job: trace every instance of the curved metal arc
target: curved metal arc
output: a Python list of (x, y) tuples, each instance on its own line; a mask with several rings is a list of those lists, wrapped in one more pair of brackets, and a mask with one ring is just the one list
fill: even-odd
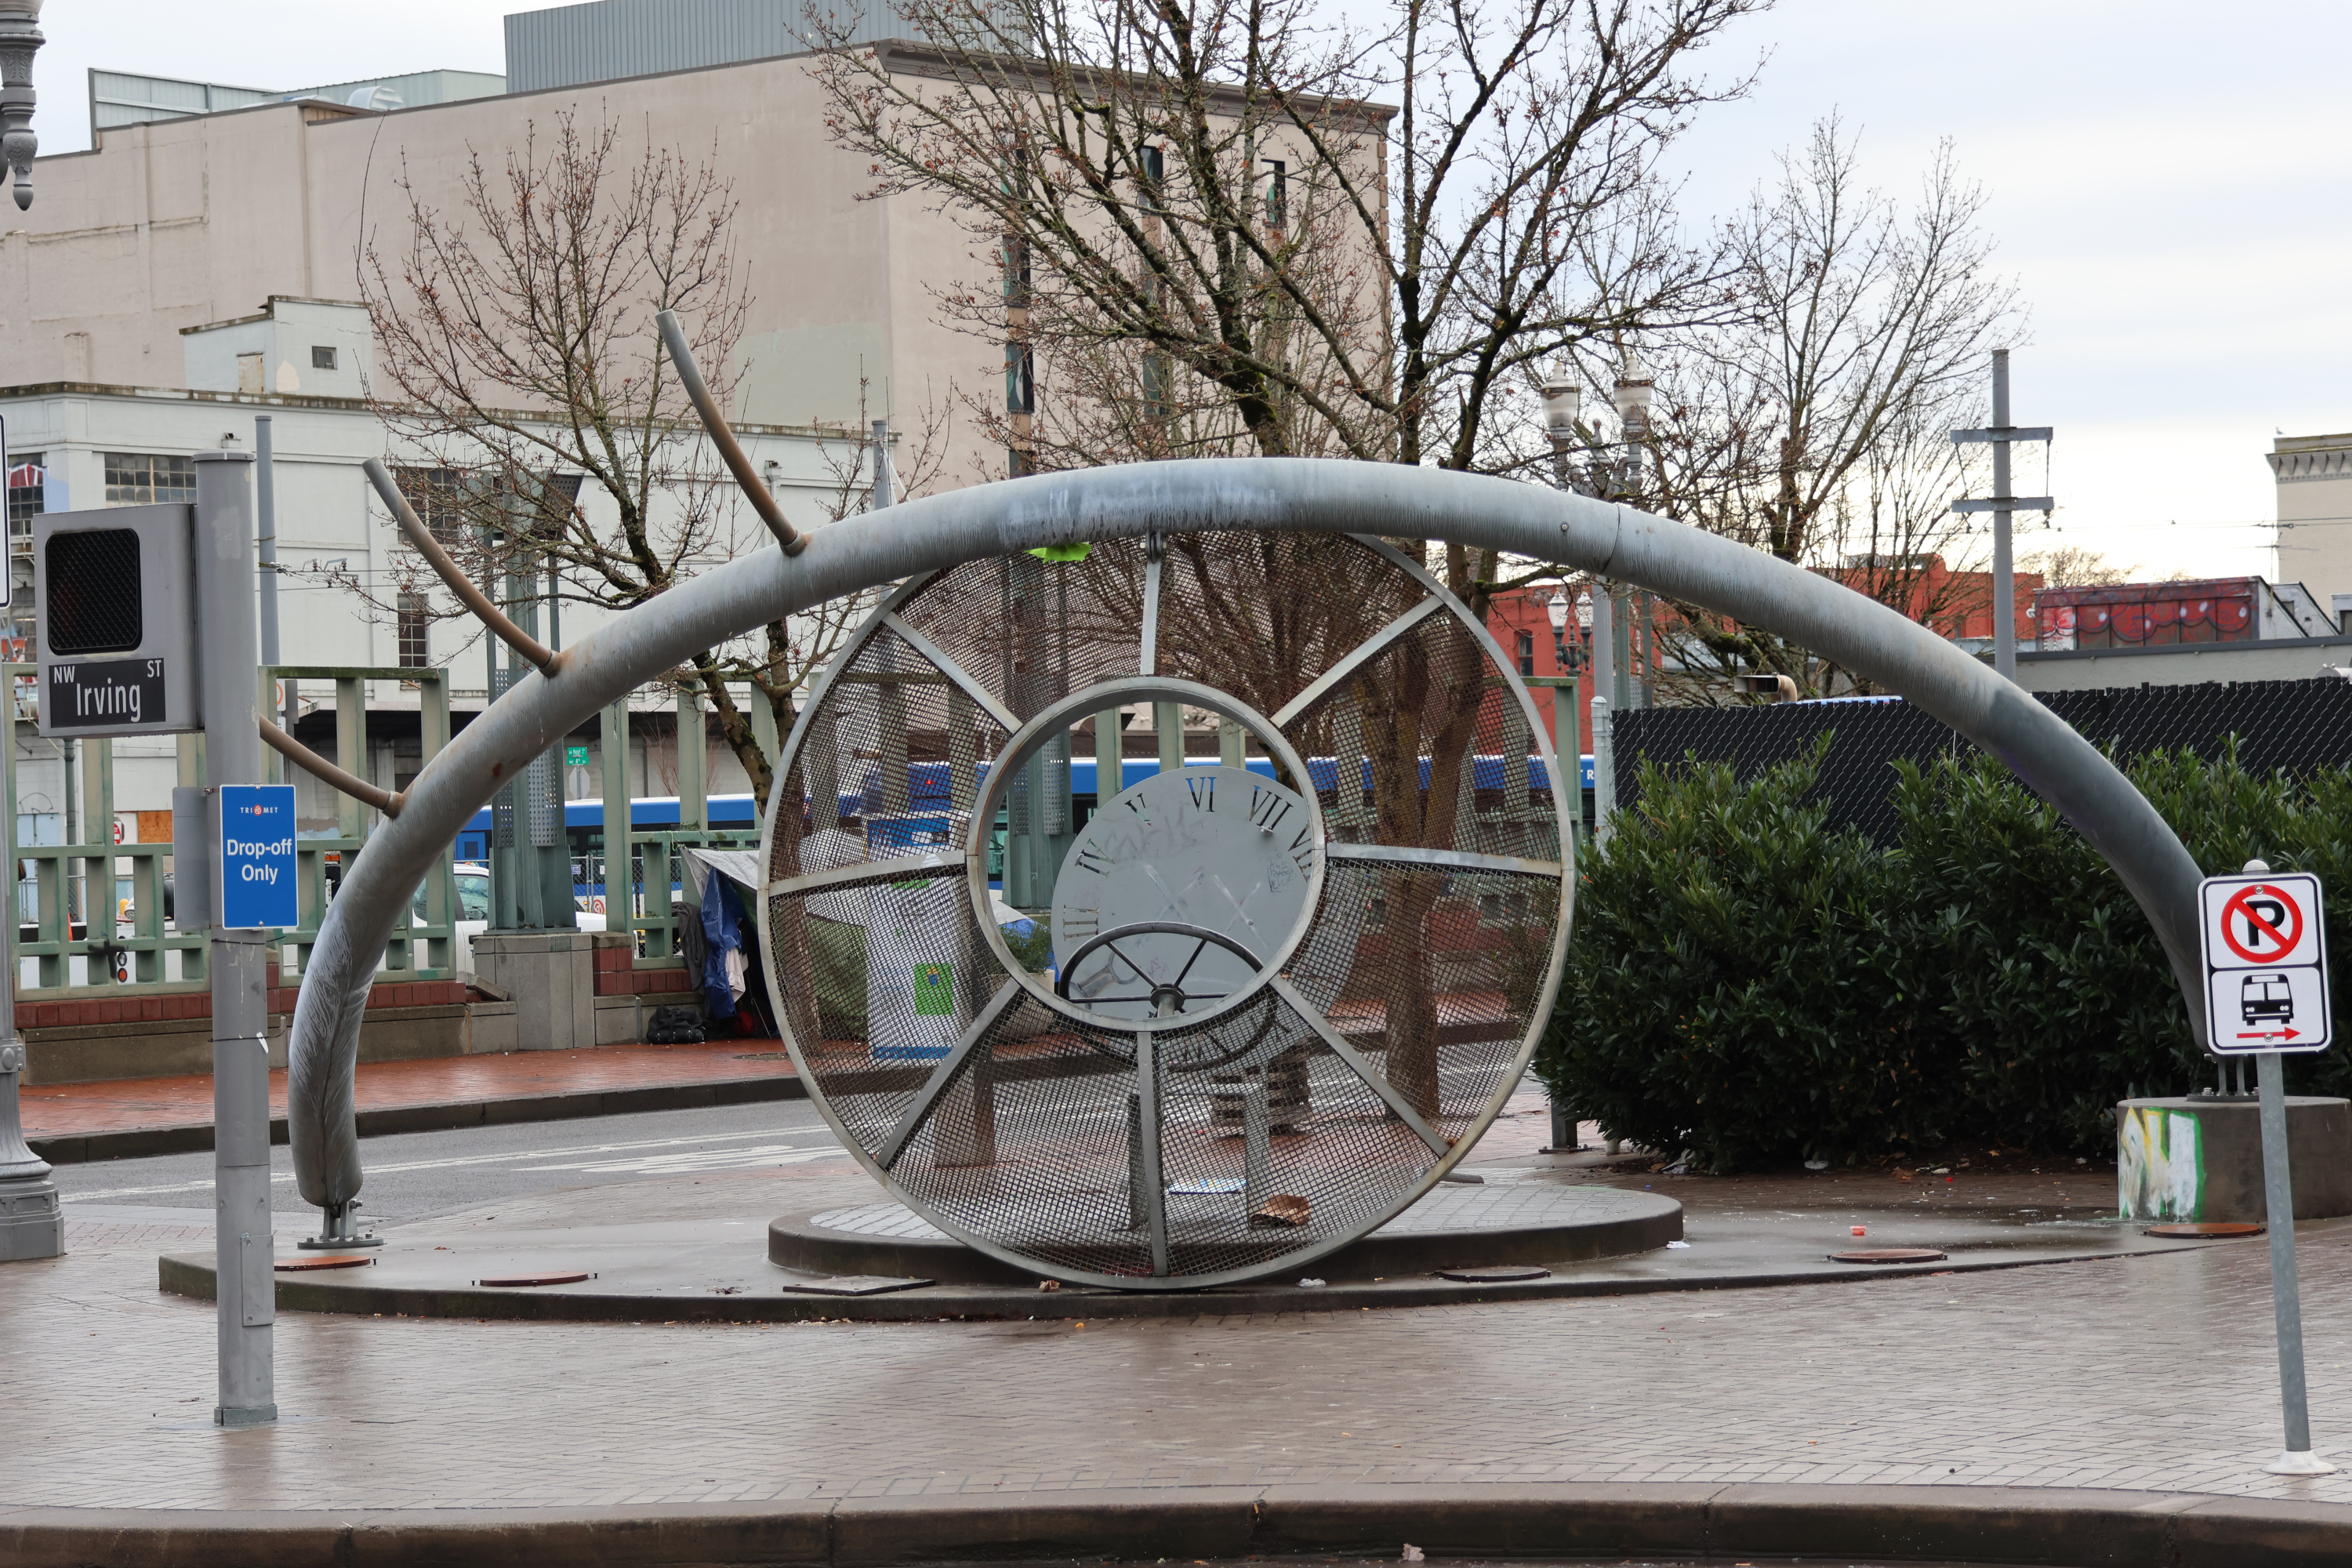
[[(917, 500), (827, 527), (798, 558), (761, 552), (703, 574), (573, 645), (562, 683), (528, 677), (446, 748), (409, 788), (404, 811), (373, 836), (328, 910), (306, 969), (294, 1021), (289, 1112), (296, 1173), (306, 1202), (345, 1202), (362, 1187), (350, 1098), (360, 1023), (383, 948), (433, 858), (510, 773), (598, 710), (702, 647), (823, 601), (970, 560), (1048, 545), (1167, 531), (1256, 528), (1355, 535), (1366, 529), (1489, 547), (1598, 571), (1790, 637), (1911, 700), (1994, 753), (2064, 813), (2106, 858), (2151, 920), (2202, 1032), (2194, 890), (2202, 874), (2165, 821), (2104, 756), (2044, 707), (1925, 628), (1841, 585), (1716, 536), (1592, 500), (1502, 479), (1381, 465), (1286, 459), (1196, 459), (1032, 477)], [(1285, 1255), (1285, 1267), (1309, 1262), (1346, 1244), (1351, 1232)], [(1402, 1212), (1443, 1174), (1444, 1162), (1376, 1220)], [(1250, 1279), (1256, 1268), (1185, 1277), (1187, 1289)], [(1026, 1268), (1034, 1262), (947, 1226), (988, 1255)], [(1136, 1279), (1070, 1273), (1093, 1283), (1133, 1286)], [(895, 1194), (887, 1174), (852, 1151)]]

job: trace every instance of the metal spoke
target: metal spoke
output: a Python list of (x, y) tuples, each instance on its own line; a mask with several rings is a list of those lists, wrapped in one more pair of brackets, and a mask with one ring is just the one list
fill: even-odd
[(768, 898), (813, 893), (869, 881), (901, 880), (962, 871), (966, 861), (961, 851), (948, 851), (877, 861), (866, 860), (804, 873), (769, 883), (763, 891)]
[(1136, 1034), (1137, 1092), (1140, 1110), (1138, 1154), (1147, 1199), (1147, 1221), (1152, 1275), (1166, 1278), (1170, 1270), (1156, 1055), (1154, 1036), (1146, 1031)]
[(1391, 643), (1444, 607), (1444, 599), (1433, 594), (1360, 643), (1271, 718), (1275, 729), (1283, 729), (1356, 673), (1364, 665), (1382, 653)]
[(1163, 547), (1159, 533), (1146, 534), (1146, 562), (1139, 666), (1139, 674), (1145, 676), (1156, 675), (1158, 632), (1162, 579)]
[(1268, 984), (1349, 1068), (1388, 1105), (1389, 1109), (1441, 1157), (1450, 1153), (1453, 1146), (1433, 1129), (1400, 1095), (1380, 1072), (1331, 1026), (1321, 1012), (1280, 973), (1269, 977)]
[(1170, 983), (1171, 986), (1181, 988), (1183, 981), (1194, 964), (1209, 944), (1204, 937), (1197, 942), (1194, 953), (1189, 957), (1186, 963), (1176, 977)]
[(950, 679), (977, 703), (1008, 735), (1019, 731), (1021, 723), (985, 687), (924, 635), (893, 611), (884, 611), (881, 621)]
[(1560, 862), (1406, 846), (1332, 842), (1326, 845), (1325, 852), (1330, 859), (1404, 864), (1418, 864), (1454, 870), (1505, 873), (1559, 879), (1565, 868)]
[(965, 1059), (1006, 1010), (1024, 995), (1024, 987), (1009, 977), (975, 1017), (950, 1052), (938, 1064), (890, 1133), (876, 1149), (877, 1162), (886, 1171), (890, 1170)]

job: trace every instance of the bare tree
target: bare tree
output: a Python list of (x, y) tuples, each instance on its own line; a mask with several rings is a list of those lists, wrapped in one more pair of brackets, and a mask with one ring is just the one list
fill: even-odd
[(817, 64), (836, 142), (869, 159), (877, 192), (927, 197), (965, 226), (982, 272), (942, 294), (943, 314), (978, 337), (1005, 342), (1013, 378), (1056, 376), (1040, 416), (1015, 391), (1006, 435), (1032, 438), (1039, 464), (1195, 450), (1331, 455), (1474, 468), (1495, 456), (1488, 422), (1528, 364), (1589, 335), (1702, 318), (1717, 297), (1706, 268), (1656, 221), (1655, 159), (1695, 106), (1745, 86), (1713, 89), (1690, 75), (1688, 59), (1756, 0), (1513, 0), (1500, 10), (1402, 0), (1364, 36), (1319, 26), (1311, 0), (964, 4), (964, 0), (907, 0), (899, 8), (933, 49), (835, 47)]
[(2103, 553), (2088, 547), (2061, 545), (2019, 557), (2017, 570), (2041, 574), (2049, 588), (2115, 585), (2128, 581), (2138, 565), (2119, 565)]
[[(715, 461), (653, 325), (657, 311), (675, 309), (690, 325), (695, 356), (723, 404), (731, 391), (733, 352), (749, 302), (730, 248), (735, 198), (709, 164), (656, 146), (629, 155), (616, 122), (584, 123), (562, 111), (544, 138), (535, 123), (499, 163), (472, 153), (460, 175), (456, 210), (436, 209), (402, 167), (405, 232), (386, 247), (369, 236), (362, 280), (378, 345), (375, 406), (390, 432), (412, 502), (474, 578), (522, 598), (551, 584), (558, 602), (618, 612), (660, 594), (697, 569), (768, 542)], [(861, 606), (840, 601), (697, 655), (678, 679), (698, 687), (718, 714), (719, 731), (762, 799), (771, 785), (771, 764), (736, 687), (768, 707), (780, 735), (793, 722), (795, 692), (840, 643)], [(825, 448), (833, 480), (823, 504), (835, 518), (866, 505), (864, 431), (849, 427)], [(377, 613), (458, 613), (431, 596), (429, 574), (411, 565), (391, 584), (350, 584)], [(902, 485), (919, 489), (937, 470), (936, 443), (927, 436), (898, 459)]]
[[(1909, 205), (1862, 184), (1852, 142), (1833, 118), (1817, 124), (1807, 144), (1724, 230), (1745, 306), (1741, 320), (1675, 336), (1659, 379), (1664, 394), (1644, 434), (1646, 504), (1791, 561), (1839, 574), (1857, 589), (1923, 619), (1950, 612), (1953, 587), (1934, 563), (1962, 572), (1974, 565), (1981, 545), (1948, 505), (1978, 482), (1981, 448), (1954, 448), (1948, 429), (1978, 421), (1988, 350), (2011, 341), (2023, 324), (2012, 284), (1992, 271), (1980, 190), (1961, 177), (1949, 146), (1940, 148)], [(1723, 688), (1707, 674), (1742, 668), (1789, 674), (1806, 690), (1826, 690), (1844, 675), (1764, 631), (1678, 606), (1670, 636), (1680, 662), (1702, 687)]]

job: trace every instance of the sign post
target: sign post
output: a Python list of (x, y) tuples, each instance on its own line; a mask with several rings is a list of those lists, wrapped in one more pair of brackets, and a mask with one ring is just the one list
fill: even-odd
[(2332, 1473), (2337, 1468), (2312, 1453), (2303, 1344), (2283, 1062), (2284, 1053), (2325, 1051), (2333, 1041), (2319, 882), (2309, 873), (2272, 873), (2264, 861), (2250, 860), (2240, 876), (2206, 879), (2200, 889), (2209, 1041), (2217, 1054), (2253, 1054), (2259, 1064), (2259, 1110), (2285, 1447), (2265, 1469), (2274, 1474), (2313, 1476)]
[(209, 916), (214, 1066), (218, 1426), (245, 1426), (274, 1423), (274, 1239), (270, 1201), (267, 970), (270, 923), (292, 924), (292, 786), (261, 787), (254, 509), (247, 453), (221, 450), (197, 454), (194, 599), (204, 627), (201, 696), (211, 810), (201, 815), (214, 831), (205, 853), (212, 877)]

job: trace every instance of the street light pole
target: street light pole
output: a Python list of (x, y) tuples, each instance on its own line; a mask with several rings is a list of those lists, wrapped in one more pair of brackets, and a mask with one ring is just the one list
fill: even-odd
[(46, 41), (37, 26), (43, 0), (0, 0), (0, 157), (15, 173), (14, 200), (20, 210), (28, 210), (32, 203), (31, 165), (37, 150), (37, 139), (31, 126), (37, 100), (31, 75), (34, 56)]
[[(17, 864), (12, 853), (7, 858), (5, 919), (0, 919), (0, 1262), (51, 1258), (63, 1254), (61, 1205), (49, 1165), (31, 1151), (22, 1135), (19, 1090), (26, 1062), (26, 1049), (14, 1017), (14, 993), (17, 975), (13, 948), (19, 916), (16, 906)], [(5, 470), (9, 466), (5, 420), (0, 420), (0, 495), (5, 495)], [(14, 746), (14, 719), (0, 726), (6, 744)], [(14, 700), (11, 695), (0, 692), (0, 700)]]

